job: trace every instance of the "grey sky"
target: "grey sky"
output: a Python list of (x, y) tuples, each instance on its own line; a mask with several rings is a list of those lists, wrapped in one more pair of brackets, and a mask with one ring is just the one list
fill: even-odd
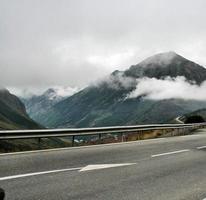
[(128, 67), (132, 64), (136, 64), (143, 59), (156, 53), (172, 50), (194, 61), (206, 66), (206, 23), (205, 25), (206, 14), (205, 10), (206, 6), (206, 0), (96, 0), (0, 0), (0, 85), (8, 87), (17, 87), (21, 88), (32, 87), (40, 88), (58, 85), (62, 85), (74, 87), (81, 87), (92, 81), (108, 74), (116, 69), (124, 69)]

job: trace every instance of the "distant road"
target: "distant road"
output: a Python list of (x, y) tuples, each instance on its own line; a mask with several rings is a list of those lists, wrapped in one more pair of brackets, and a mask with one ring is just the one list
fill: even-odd
[(58, 150), (42, 152), (4, 155), (0, 155), (0, 187), (4, 189), (8, 200), (101, 200), (175, 200), (179, 199), (192, 200), (203, 200), (206, 196), (206, 129), (196, 131), (194, 135), (165, 138), (117, 144), (77, 148), (71, 148), (63, 150)]
[(176, 121), (181, 124), (184, 124), (184, 122), (180, 120), (181, 116), (177, 116), (179, 117), (175, 118)]

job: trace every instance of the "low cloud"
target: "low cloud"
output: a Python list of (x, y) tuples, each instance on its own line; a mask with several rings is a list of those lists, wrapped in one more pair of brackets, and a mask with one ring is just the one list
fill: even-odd
[[(146, 99), (157, 100), (172, 99), (172, 98), (189, 100), (193, 100), (206, 101), (206, 80), (201, 85), (197, 85), (195, 82), (189, 81), (183, 76), (179, 76), (175, 78), (167, 77), (165, 79), (161, 79), (151, 78), (145, 77), (137, 79), (130, 77), (125, 76), (123, 72), (117, 71), (111, 75), (94, 82), (89, 86), (94, 87), (101, 87), (105, 85), (110, 88), (117, 90), (124, 89), (132, 91), (126, 95), (128, 96), (124, 99), (129, 99), (136, 98), (140, 96)], [(49, 88), (42, 88), (37, 90), (34, 88), (21, 89), (17, 88), (8, 88), (12, 93), (18, 96), (25, 97), (27, 98), (33, 95), (40, 95), (45, 92)], [(51, 87), (55, 90), (56, 95), (62, 97), (67, 97), (72, 95), (79, 91), (82, 88), (72, 87), (55, 86)]]
[(137, 83), (136, 79), (132, 78), (133, 77), (128, 77), (123, 74), (123, 72), (117, 71), (112, 73), (111, 75), (92, 83), (91, 86), (100, 87), (103, 85), (105, 85), (109, 88), (116, 89), (114, 90), (125, 89), (129, 89), (133, 87), (133, 88), (135, 87)]
[(54, 88), (53, 86), (53, 88), (58, 96), (65, 97), (71, 96), (72, 95), (79, 91), (79, 88), (75, 87), (74, 88), (70, 87), (55, 86)]
[(74, 87), (56, 86), (55, 86), (48, 87), (44, 87), (40, 88), (32, 87), (23, 88), (15, 87), (9, 87), (8, 89), (11, 93), (20, 97), (27, 98), (29, 98), (36, 95), (37, 96), (41, 95), (47, 91), (47, 90), (52, 88), (55, 92), (55, 95), (61, 97), (66, 97), (70, 96), (74, 94), (80, 90), (80, 88)]
[(164, 79), (149, 78), (145, 78), (137, 79), (137, 83), (136, 87), (132, 92), (128, 94), (127, 98), (135, 98), (139, 96), (145, 96), (143, 97), (147, 99), (158, 100), (169, 99), (173, 98), (191, 100), (206, 100), (206, 81), (204, 81), (201, 85), (197, 85), (193, 82), (188, 82), (185, 77), (181, 76), (179, 76), (175, 78), (168, 77)]

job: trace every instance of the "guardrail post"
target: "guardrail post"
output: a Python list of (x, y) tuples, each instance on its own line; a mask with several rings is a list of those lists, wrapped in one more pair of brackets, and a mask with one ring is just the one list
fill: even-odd
[(124, 133), (121, 133), (121, 142), (124, 142)]
[(99, 143), (101, 143), (101, 138), (102, 134), (100, 133), (98, 136)]
[(75, 136), (73, 134), (72, 139), (72, 148), (74, 146), (74, 142)]
[(41, 138), (39, 136), (38, 141), (38, 148), (41, 149)]

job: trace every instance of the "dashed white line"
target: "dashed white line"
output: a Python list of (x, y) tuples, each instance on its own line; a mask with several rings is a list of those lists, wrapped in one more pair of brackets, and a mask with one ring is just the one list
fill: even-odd
[(38, 172), (23, 174), (15, 175), (3, 177), (0, 177), (0, 181), (14, 179), (26, 177), (33, 176), (41, 175), (46, 174), (56, 173), (60, 172), (73, 171), (83, 169), (81, 168), (68, 168), (66, 169), (53, 170), (47, 171)]
[(191, 151), (188, 149), (185, 149), (181, 150), (169, 152), (158, 154), (151, 155), (152, 159), (154, 157), (164, 156), (168, 155), (181, 153)]
[(199, 149), (197, 150), (204, 149), (206, 148), (206, 146), (201, 146), (196, 148)]

